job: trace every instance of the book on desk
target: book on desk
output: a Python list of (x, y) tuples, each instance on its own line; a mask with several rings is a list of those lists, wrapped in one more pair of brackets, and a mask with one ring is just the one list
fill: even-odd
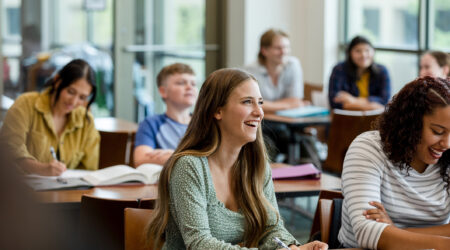
[(290, 166), (275, 168), (272, 169), (272, 179), (277, 180), (288, 180), (311, 179), (320, 179), (321, 175), (321, 171), (316, 168), (313, 164), (309, 163), (305, 164), (293, 166)]
[(103, 186), (114, 185), (132, 182), (146, 184), (153, 184), (157, 183), (162, 167), (161, 165), (153, 164), (143, 164), (136, 168), (125, 165), (118, 165), (109, 167), (94, 171), (82, 170), (67, 170), (60, 176), (52, 176), (50, 177), (34, 175), (27, 175), (25, 178), (26, 183), (36, 191), (74, 189), (85, 189), (97, 186)]
[(324, 116), (329, 115), (329, 110), (326, 108), (318, 106), (308, 105), (310, 106), (305, 106), (291, 109), (281, 110), (277, 111), (275, 114), (277, 115), (294, 118), (305, 117)]

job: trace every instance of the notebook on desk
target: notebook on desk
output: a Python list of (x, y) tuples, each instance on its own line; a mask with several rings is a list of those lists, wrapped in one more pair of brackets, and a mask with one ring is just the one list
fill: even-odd
[(323, 107), (310, 105), (311, 106), (298, 107), (298, 108), (283, 110), (277, 111), (276, 114), (282, 116), (294, 118), (304, 117), (321, 116), (327, 115), (329, 114), (329, 110), (328, 109)]
[(118, 165), (109, 167), (94, 171), (80, 170), (66, 170), (62, 175), (57, 177), (55, 176), (49, 177), (45, 176), (31, 175), (26, 176), (25, 179), (26, 183), (32, 188), (37, 191), (53, 190), (76, 189), (86, 189), (97, 186), (103, 186), (123, 184), (130, 183), (130, 182), (148, 184), (154, 184), (158, 181), (162, 166), (155, 164), (143, 164), (136, 168), (124, 165)]
[(300, 165), (284, 167), (276, 168), (272, 169), (272, 179), (276, 180), (277, 179), (285, 179), (283, 180), (294, 179), (296, 180), (301, 179), (320, 179), (321, 173), (321, 171), (316, 168), (313, 164), (309, 163), (308, 164), (304, 164)]

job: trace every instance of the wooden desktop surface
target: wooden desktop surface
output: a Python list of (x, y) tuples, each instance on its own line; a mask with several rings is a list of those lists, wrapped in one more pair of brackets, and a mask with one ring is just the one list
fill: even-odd
[[(86, 194), (102, 198), (117, 199), (129, 199), (148, 198), (152, 199), (157, 197), (157, 185), (125, 184), (126, 185), (108, 186), (98, 187), (82, 190), (64, 190), (44, 191), (36, 192), (38, 200), (45, 203), (80, 203), (82, 194)], [(328, 174), (322, 174), (321, 180), (274, 180), (275, 191), (278, 197), (294, 197), (301, 196), (316, 195), (323, 189), (340, 189), (341, 183), (340, 178), (332, 176)]]
[(111, 117), (104, 117), (100, 118), (95, 118), (94, 121), (96, 129), (100, 131), (111, 132), (136, 132), (138, 128), (138, 124), (125, 120), (119, 118)]

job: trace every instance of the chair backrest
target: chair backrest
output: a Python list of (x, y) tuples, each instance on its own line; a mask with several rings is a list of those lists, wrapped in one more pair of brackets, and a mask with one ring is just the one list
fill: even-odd
[(321, 241), (327, 243), (330, 248), (338, 248), (340, 244), (337, 238), (341, 225), (341, 211), (343, 198), (335, 198), (333, 199), (319, 199), (318, 203), (318, 207), (320, 215), (320, 229)]
[(129, 150), (129, 164), (130, 166), (139, 167), (134, 165), (134, 147), (136, 135), (136, 132), (132, 132), (130, 135)]
[(313, 101), (313, 92), (322, 92), (323, 90), (323, 84), (318, 84), (306, 82), (304, 82), (304, 100), (307, 100), (311, 102)]
[(85, 195), (82, 196), (80, 215), (80, 228), (79, 232), (81, 241), (84, 249), (106, 249), (111, 250), (115, 249), (122, 250), (124, 247), (124, 209), (128, 207), (137, 208), (139, 204), (139, 200), (129, 200), (107, 199)]
[(131, 143), (133, 132), (127, 132), (123, 131), (119, 132), (99, 131), (101, 138), (100, 146), (99, 169), (111, 166), (121, 164), (130, 165), (134, 164), (130, 161), (130, 156), (132, 152), (132, 147)]
[(152, 198), (143, 198), (139, 200), (138, 208), (148, 209), (152, 209), (156, 206), (155, 205), (156, 200)]
[[(317, 239), (326, 242), (334, 242), (338, 232), (340, 225), (333, 225), (333, 221), (340, 221), (340, 208), (335, 210), (334, 209), (334, 200), (338, 199), (342, 200), (343, 198), (342, 192), (338, 191), (330, 190), (322, 190), (319, 194), (319, 198), (317, 207), (315, 213), (311, 230), (310, 235), (310, 240)], [(330, 246), (330, 248), (335, 248), (338, 246)], [(320, 238), (316, 237), (320, 232)], [(339, 214), (335, 218), (334, 214)], [(333, 236), (330, 238), (331, 234)]]
[(124, 213), (124, 230), (125, 234), (124, 238), (125, 244), (125, 250), (137, 250), (152, 249), (151, 242), (149, 245), (150, 248), (147, 247), (146, 243), (146, 237), (145, 230), (146, 232), (146, 227), (149, 221), (153, 210), (148, 209), (125, 208)]
[(352, 141), (360, 134), (371, 129), (372, 124), (377, 118), (381, 114), (382, 110), (370, 111), (365, 112), (361, 111), (355, 111), (333, 110), (331, 123), (328, 138), (328, 153), (326, 161), (324, 163), (324, 169), (341, 175), (345, 155)]

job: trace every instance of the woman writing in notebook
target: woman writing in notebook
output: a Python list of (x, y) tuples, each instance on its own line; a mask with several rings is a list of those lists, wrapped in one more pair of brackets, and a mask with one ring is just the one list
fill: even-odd
[(158, 198), (148, 232), (148, 239), (153, 241), (156, 249), (232, 249), (251, 248), (272, 249), (283, 248), (273, 239), (277, 238), (292, 249), (328, 249), (327, 244), (315, 242), (300, 246), (293, 236), (287, 232), (279, 215), (269, 166), (262, 137), (260, 124), (263, 117), (262, 105), (263, 101), (255, 78), (247, 73), (236, 69), (222, 69), (211, 74), (202, 86), (192, 118), (185, 135), (173, 155), (166, 164), (160, 176), (158, 187)]
[(100, 137), (98, 132), (95, 128), (93, 118), (88, 109), (95, 99), (96, 91), (95, 73), (86, 61), (78, 59), (72, 61), (66, 65), (52, 78), (45, 84), (49, 87), (40, 93), (36, 92), (25, 93), (19, 97), (8, 111), (0, 135), (1, 140), (24, 171), (28, 173), (51, 176), (59, 175), (68, 168), (77, 168), (93, 170), (98, 168), (99, 145)]
[(361, 110), (371, 110), (383, 108), (390, 98), (390, 79), (387, 69), (382, 65), (374, 63), (374, 49), (371, 43), (365, 37), (357, 36), (350, 43), (346, 51), (346, 61), (340, 63), (334, 67), (329, 82), (329, 101), (331, 108), (336, 109)]
[(378, 130), (366, 132), (358, 136), (352, 143), (345, 157), (342, 176), (342, 184), (344, 199), (342, 210), (342, 224), (338, 239), (346, 247), (358, 247), (374, 249), (449, 249), (450, 243), (450, 105), (450, 79), (425, 77), (419, 78), (408, 84), (393, 98), (378, 121)]

